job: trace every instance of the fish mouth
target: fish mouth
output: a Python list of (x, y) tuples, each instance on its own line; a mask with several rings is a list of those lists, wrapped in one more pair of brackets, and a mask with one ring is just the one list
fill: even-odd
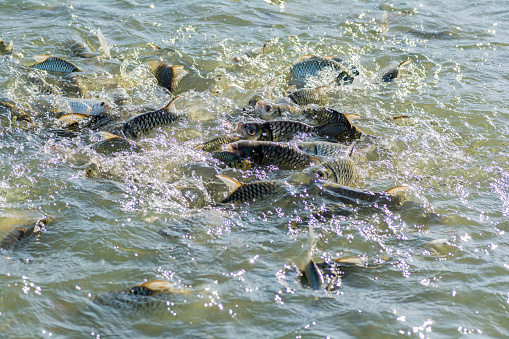
[(242, 133), (244, 125), (242, 122), (238, 122), (236, 125), (235, 132), (240, 133)]
[(262, 101), (258, 101), (257, 103), (256, 101), (255, 107), (255, 111), (260, 114), (263, 114), (263, 109), (264, 103)]

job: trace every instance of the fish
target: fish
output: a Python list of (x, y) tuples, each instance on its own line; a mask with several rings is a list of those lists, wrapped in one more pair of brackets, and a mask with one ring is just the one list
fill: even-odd
[(96, 133), (102, 140), (98, 142), (91, 145), (90, 148), (100, 153), (112, 153), (124, 151), (131, 151), (138, 152), (146, 150), (146, 148), (132, 140), (118, 136), (109, 132), (101, 131)]
[(3, 38), (0, 38), (0, 55), (3, 54), (7, 54), (12, 53), (13, 47), (13, 43), (12, 41), (8, 44), (1, 39)]
[(317, 264), (313, 261), (312, 256), (312, 249), (314, 242), (314, 233), (312, 223), (309, 223), (309, 233), (308, 256), (308, 261), (301, 273), (307, 283), (312, 290), (319, 290), (324, 283), (324, 279), (322, 271), (318, 268)]
[(167, 281), (161, 280), (152, 280), (129, 288), (117, 290), (112, 292), (98, 294), (92, 300), (96, 304), (113, 308), (120, 311), (143, 312), (150, 312), (167, 310), (169, 298), (178, 294), (190, 294), (190, 291), (181, 289), (175, 289), (173, 284)]
[(259, 114), (260, 118), (266, 120), (270, 120), (284, 116), (287, 112), (292, 115), (301, 115), (302, 111), (302, 108), (292, 102), (286, 100), (274, 101), (258, 100), (254, 106), (255, 112)]
[(99, 115), (107, 113), (112, 107), (104, 101), (97, 99), (66, 98), (64, 98), (57, 102), (57, 107), (61, 112), (70, 113), (84, 114), (89, 115)]
[(244, 140), (247, 138), (240, 136), (228, 136), (224, 137), (217, 137), (195, 146), (193, 148), (198, 150), (202, 150), (207, 152), (211, 152), (216, 151), (221, 149), (222, 145), (229, 144), (240, 140)]
[(302, 151), (313, 155), (327, 157), (336, 156), (341, 153), (345, 152), (344, 146), (341, 144), (324, 141), (314, 141), (312, 142), (300, 142), (296, 143), (296, 147)]
[(45, 95), (58, 95), (60, 94), (60, 90), (56, 87), (48, 83), (40, 76), (36, 73), (32, 71), (28, 72), (30, 73), (24, 74), (23, 74), (21, 78), (29, 83), (35, 85), (40, 92)]
[(321, 180), (324, 180), (346, 186), (351, 186), (355, 182), (358, 175), (358, 167), (351, 157), (355, 143), (348, 148), (346, 156), (334, 158), (323, 162), (310, 168), (309, 171)]
[(85, 175), (87, 178), (91, 178), (96, 176), (99, 170), (99, 165), (98, 167), (97, 163), (90, 163), (85, 169)]
[(327, 56), (326, 57), (311, 55), (306, 55), (297, 59), (295, 64), (291, 67), (291, 75), (294, 80), (302, 81), (311, 76), (317, 76), (319, 72), (330, 70), (334, 75), (338, 84), (349, 83), (353, 82), (354, 78), (359, 75), (359, 71), (354, 66), (350, 67), (345, 63), (341, 59)]
[(111, 57), (110, 49), (105, 38), (100, 29), (101, 28), (98, 28), (97, 33), (100, 44), (103, 51), (103, 56), (106, 57)]
[(39, 55), (34, 57), (37, 63), (31, 66), (33, 68), (55, 72), (60, 72), (64, 73), (77, 72), (82, 71), (77, 66), (70, 62), (60, 58), (52, 56), (46, 55)]
[(337, 201), (342, 202), (346, 204), (365, 205), (377, 204), (378, 205), (385, 205), (397, 207), (401, 206), (405, 200), (405, 192), (410, 188), (407, 186), (396, 186), (386, 191), (380, 192), (374, 192), (350, 187), (329, 182), (322, 182), (317, 185), (321, 185), (319, 193), (321, 195), (330, 195)]
[(287, 96), (287, 97), (291, 102), (300, 106), (308, 105), (309, 104), (313, 104), (322, 105), (327, 103), (328, 99), (327, 95), (332, 89), (328, 86), (322, 86), (314, 88), (302, 88), (294, 91)]
[(14, 249), (19, 242), (25, 238), (27, 238), (33, 234), (40, 233), (52, 219), (48, 217), (45, 217), (38, 220), (32, 224), (22, 225), (15, 228), (10, 232), (7, 235), (0, 243), (0, 249), (9, 250)]
[(263, 199), (276, 193), (282, 186), (282, 182), (276, 181), (262, 181), (244, 184), (235, 179), (225, 175), (215, 175), (220, 179), (229, 187), (229, 195), (220, 202), (223, 203), (245, 203)]
[(98, 54), (92, 52), (86, 43), (81, 41), (74, 40), (70, 40), (68, 43), (71, 51), (71, 56), (75, 56), (83, 58), (93, 58), (98, 56)]
[(248, 105), (251, 107), (255, 107), (256, 103), (267, 98), (271, 97), (271, 93), (277, 84), (279, 80), (278, 78), (274, 78), (264, 87), (258, 90), (250, 97), (248, 101)]
[(311, 126), (301, 122), (288, 120), (277, 120), (260, 123), (258, 122), (238, 122), (236, 128), (236, 132), (241, 134), (250, 140), (279, 142), (292, 140), (296, 134), (303, 133), (315, 133), (319, 135), (337, 138), (341, 138), (348, 131), (341, 122), (335, 122), (318, 126)]
[(387, 67), (380, 72), (380, 78), (382, 82), (391, 82), (395, 80), (399, 77), (400, 73), (400, 68), (405, 65), (411, 63), (411, 59), (408, 59), (396, 65), (391, 65)]
[(308, 167), (312, 164), (320, 163), (322, 159), (318, 157), (307, 154), (294, 147), (288, 145), (271, 142), (261, 141), (239, 141), (228, 145), (228, 151), (234, 154), (252, 161), (260, 165), (273, 165), (282, 170), (293, 170), (291, 169), (301, 170)]
[(170, 93), (174, 93), (180, 80), (188, 73), (184, 68), (184, 66), (178, 65), (170, 65), (164, 62), (154, 60), (149, 62), (149, 66), (154, 75), (158, 81), (158, 85), (168, 89)]
[(240, 56), (236, 56), (232, 58), (232, 61), (237, 63), (247, 58), (253, 58), (263, 54), (267, 54), (270, 49), (277, 40), (278, 39), (272, 39), (267, 42), (260, 48), (256, 48), (249, 51)]
[(224, 151), (215, 151), (210, 154), (213, 158), (225, 163), (227, 165), (232, 168), (238, 169), (243, 171), (248, 170), (251, 166), (251, 162), (247, 159), (245, 159), (237, 155)]
[[(127, 120), (120, 128), (120, 132), (126, 137), (130, 139), (135, 139), (156, 127), (168, 124), (175, 122), (181, 118), (181, 116), (170, 111), (174, 109), (174, 102), (181, 97), (177, 96), (170, 101), (166, 106), (160, 109), (140, 114)], [(114, 134), (119, 133), (115, 129)]]
[(24, 120), (28, 122), (32, 122), (32, 119), (29, 114), (20, 108), (19, 108), (17, 104), (14, 103), (7, 100), (1, 99), (0, 100), (0, 106), (9, 109), (11, 113), (12, 117), (11, 119), (14, 121), (19, 120)]

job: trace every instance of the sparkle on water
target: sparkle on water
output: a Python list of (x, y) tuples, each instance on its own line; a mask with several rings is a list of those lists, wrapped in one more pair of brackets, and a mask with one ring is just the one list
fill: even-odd
[[(500, 338), (507, 334), (509, 283), (505, 232), (509, 229), (508, 78), (504, 71), (508, 53), (505, 1), (463, 5), (461, 1), (410, 2), (397, 4), (368, 1), (221, 1), (143, 2), (134, 0), (42, 3), (31, 0), (2, 2), (0, 8), (5, 18), (1, 39), (14, 42), (14, 53), (0, 56), (0, 97), (28, 112), (33, 122), (15, 119), (15, 112), (0, 105), (0, 202), (1, 206), (0, 238), (16, 227), (32, 223), (46, 214), (53, 218), (44, 231), (21, 241), (14, 250), (0, 252), (0, 332), (7, 337), (112, 337), (178, 336), (187, 337), (318, 337), (454, 337), (468, 333)], [(221, 167), (209, 154), (192, 148), (197, 144), (231, 132), (233, 123), (259, 119), (242, 106), (274, 78), (279, 78), (273, 95), (282, 95), (289, 84), (289, 69), (299, 56), (314, 55), (340, 57), (362, 73), (351, 85), (334, 87), (329, 99), (331, 108), (361, 116), (354, 124), (372, 137), (357, 146), (354, 154), (361, 176), (357, 187), (378, 192), (403, 184), (412, 187), (402, 207), (346, 205), (330, 194), (318, 195), (311, 188), (286, 185), (283, 194), (240, 206), (222, 206), (215, 203), (225, 197), (228, 189), (215, 175), (224, 174), (245, 182), (288, 178), (293, 172), (254, 166), (246, 172)], [(151, 74), (149, 62), (155, 59), (182, 66), (188, 73), (177, 87), (177, 112), (186, 118), (170, 126), (158, 127), (136, 141), (148, 149), (142, 152), (99, 153), (89, 146), (101, 138), (83, 125), (73, 134), (58, 132), (58, 99), (41, 93), (36, 84), (25, 80), (34, 56), (47, 54), (61, 57), (78, 65), (84, 72), (68, 75), (31, 70), (70, 97), (82, 96), (104, 100), (113, 107), (111, 113), (118, 123), (136, 114), (164, 107), (171, 98)], [(170, 294), (163, 308), (149, 313), (114, 309), (92, 302), (98, 294), (127, 288), (155, 279), (169, 281), (192, 294)], [(332, 291), (312, 290), (300, 281), (300, 271), (308, 259), (308, 223), (314, 225), (313, 259), (319, 262), (354, 256), (380, 265), (347, 272)], [(96, 35), (99, 27), (110, 45), (112, 58), (72, 58), (68, 40), (84, 41), (94, 53), (103, 53)], [(381, 69), (408, 59), (395, 82), (379, 83)], [(325, 74), (308, 80), (309, 87), (324, 85)], [(266, 54), (247, 53), (270, 41)], [(128, 99), (124, 107), (113, 104), (120, 93)], [(87, 177), (86, 171), (91, 162), (97, 165), (96, 172)]]

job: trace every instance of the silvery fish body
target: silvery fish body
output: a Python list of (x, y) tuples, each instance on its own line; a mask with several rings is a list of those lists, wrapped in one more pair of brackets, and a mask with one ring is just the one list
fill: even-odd
[(302, 106), (312, 104), (323, 105), (327, 103), (329, 99), (327, 95), (331, 88), (327, 86), (321, 86), (323, 87), (309, 88), (302, 88), (295, 91), (288, 95), (287, 98), (293, 103), (297, 105)]
[(172, 123), (178, 120), (179, 116), (174, 113), (167, 111), (164, 109), (159, 109), (159, 110), (143, 113), (128, 120), (123, 124), (122, 129), (125, 135), (129, 138), (135, 139), (151, 130), (156, 127)]
[(223, 175), (217, 175), (217, 177), (223, 181), (229, 188), (229, 195), (220, 202), (223, 203), (247, 203), (266, 198), (279, 192), (283, 184), (282, 182), (276, 181), (263, 181), (244, 184), (233, 178)]
[(288, 100), (281, 100), (271, 101), (261, 100), (256, 102), (254, 107), (256, 111), (262, 119), (266, 120), (270, 120), (281, 117), (285, 115), (285, 113), (289, 113), (293, 115), (301, 115), (302, 111), (301, 107)]
[(250, 160), (262, 166), (269, 165), (277, 166), (279, 169), (286, 170), (294, 169), (301, 170), (308, 167), (313, 163), (319, 163), (321, 159), (302, 152), (294, 147), (288, 145), (261, 141), (239, 141), (229, 145), (228, 151), (239, 156)]
[(74, 72), (81, 71), (77, 66), (72, 63), (58, 57), (41, 55), (35, 57), (37, 63), (32, 66), (33, 68), (55, 72)]
[(328, 182), (324, 182), (319, 185), (321, 185), (320, 194), (323, 195), (331, 195), (337, 200), (346, 204), (354, 204), (359, 205), (368, 204), (366, 205), (374, 204), (395, 206), (399, 206), (403, 204), (405, 200), (403, 193), (409, 188), (406, 186), (397, 186), (382, 192), (374, 192), (345, 186)]
[(390, 65), (382, 70), (381, 72), (380, 70), (380, 78), (382, 82), (391, 82), (395, 80), (399, 77), (400, 73), (400, 68), (405, 65), (409, 64), (412, 61), (409, 59), (400, 63), (392, 65)]
[(296, 144), (298, 149), (302, 150), (303, 152), (318, 156), (330, 157), (331, 156), (336, 156), (345, 152), (345, 149), (343, 145), (336, 143), (329, 142), (323, 141), (317, 141), (313, 142), (299, 142)]
[(351, 67), (338, 58), (326, 57), (307, 55), (298, 59), (296, 63), (292, 66), (291, 71), (292, 77), (297, 80), (302, 81), (311, 76), (317, 76), (319, 72), (325, 72), (328, 70), (335, 74), (336, 80), (339, 84), (346, 82), (351, 83), (354, 79), (355, 76), (359, 75), (358, 71), (355, 67)]
[(346, 186), (352, 185), (355, 181), (358, 174), (358, 170), (357, 166), (353, 160), (348, 156), (345, 156), (333, 159), (330, 159), (319, 164), (309, 170), (319, 178), (325, 180), (338, 184)]
[(92, 99), (70, 98), (64, 98), (56, 103), (61, 112), (70, 113), (75, 113), (93, 115), (98, 115), (106, 113), (112, 108), (102, 100), (98, 99)]
[(71, 56), (76, 56), (84, 58), (93, 58), (98, 56), (98, 54), (92, 52), (86, 43), (80, 41), (72, 40), (70, 41), (69, 42), (69, 47), (71, 51)]

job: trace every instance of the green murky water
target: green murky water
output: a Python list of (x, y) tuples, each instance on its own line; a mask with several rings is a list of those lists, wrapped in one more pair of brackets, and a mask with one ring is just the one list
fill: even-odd
[[(6, 337), (302, 337), (458, 337), (469, 334), (500, 338), (508, 335), (508, 239), (509, 190), (507, 62), (509, 58), (506, 2), (465, 3), (460, 2), (294, 1), (216, 1), (148, 2), (126, 1), (57, 1), (45, 4), (34, 1), (3, 1), (0, 6), (4, 19), (0, 37), (14, 43), (14, 53), (0, 58), (0, 95), (29, 111), (33, 122), (13, 120), (10, 110), (0, 107), (0, 205), (0, 237), (16, 226), (49, 214), (54, 219), (41, 234), (22, 240), (13, 251), (2, 251), (0, 259), (0, 333)], [(292, 172), (257, 166), (245, 172), (219, 167), (209, 154), (193, 149), (196, 144), (231, 131), (227, 123), (256, 119), (253, 114), (239, 111), (252, 94), (276, 77), (281, 78), (276, 89), (281, 94), (288, 85), (288, 70), (298, 57), (308, 54), (341, 56), (362, 72), (353, 84), (332, 92), (329, 106), (362, 117), (354, 124), (375, 137), (356, 148), (362, 177), (357, 187), (380, 192), (396, 185), (411, 185), (413, 202), (398, 208), (345, 206), (332, 196), (319, 195), (300, 187), (269, 199), (240, 207), (214, 205), (227, 194), (227, 187), (214, 176), (224, 173), (245, 182), (287, 178)], [(140, 112), (164, 106), (171, 98), (150, 73), (148, 61), (159, 60), (184, 66), (187, 72), (176, 92), (184, 97), (175, 106), (187, 118), (172, 126), (158, 127), (138, 141), (149, 150), (141, 153), (101, 154), (90, 148), (97, 134), (85, 128), (70, 138), (55, 133), (57, 114), (51, 109), (56, 98), (44, 96), (22, 78), (35, 55), (50, 54), (70, 60), (84, 70), (78, 76), (84, 96), (112, 102), (120, 89), (129, 95), (127, 107), (113, 106), (111, 113), (119, 122)], [(313, 290), (300, 283), (298, 276), (307, 259), (308, 226), (312, 212), (325, 207), (336, 211), (315, 222), (314, 261), (355, 255), (370, 260), (391, 258), (376, 269), (358, 269), (344, 276), (341, 285), (333, 291)], [(167, 307), (158, 313), (123, 313), (92, 303), (95, 295), (156, 279), (165, 280), (193, 292), (168, 298)], [(111, 58), (82, 59), (70, 56), (69, 39), (85, 40), (94, 52), (101, 52), (96, 33), (99, 27), (111, 46)], [(373, 80), (386, 65), (412, 59), (395, 83), (379, 84)], [(48, 82), (65, 89), (75, 82), (59, 75), (40, 72)], [(272, 39), (274, 43), (267, 53), (250, 59), (242, 55)], [(87, 178), (84, 171), (91, 161), (99, 165), (97, 177)], [(393, 122), (391, 118), (403, 115), (412, 117), (403, 123)], [(385, 10), (389, 13), (386, 27), (380, 24)], [(155, 43), (164, 49), (156, 51), (148, 43)]]

